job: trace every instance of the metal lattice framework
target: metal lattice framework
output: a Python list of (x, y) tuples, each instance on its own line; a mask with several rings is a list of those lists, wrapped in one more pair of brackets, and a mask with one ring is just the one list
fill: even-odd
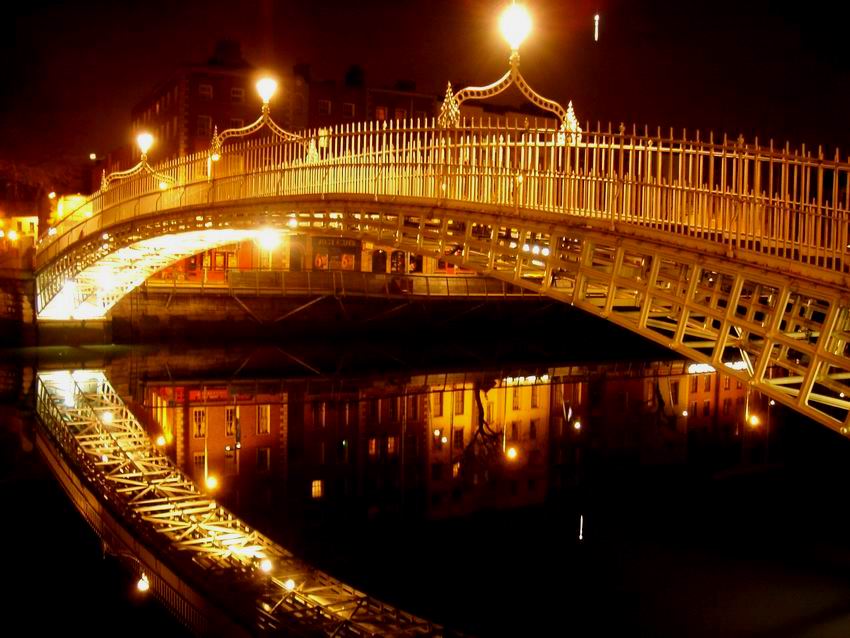
[[(745, 364), (736, 374), (766, 394), (846, 434), (848, 425), (850, 304), (847, 293), (850, 192), (850, 163), (738, 141), (714, 142), (619, 129), (586, 132), (574, 144), (560, 145), (558, 129), (474, 121), (447, 130), (430, 121), (355, 124), (305, 134), (317, 150), (311, 159), (303, 141), (253, 140), (234, 143), (220, 161), (211, 165), (205, 152), (157, 167), (174, 178), (177, 186), (161, 192), (154, 180), (141, 174), (91, 198), (92, 218), (61, 225), (57, 234), (38, 245), (37, 305), (40, 316), (65, 286), (119, 251), (155, 237), (221, 230), (256, 230), (268, 226), (285, 232), (353, 237), (439, 259), (558, 298), (621, 325), (698, 361), (720, 366), (731, 357)], [(113, 291), (112, 300), (129, 291), (130, 285)], [(129, 261), (118, 258), (112, 268), (129, 267)]]
[[(176, 554), (208, 585), (222, 593), (235, 614), (255, 629), (312, 631), (331, 636), (399, 636), (444, 635), (440, 627), (381, 603), (302, 562), (233, 515), (203, 492), (156, 447), (101, 371), (71, 370), (38, 373), (37, 413), (77, 472), (102, 500), (106, 501), (135, 535), (156, 545), (165, 555)], [(269, 574), (261, 569), (262, 560), (273, 561)]]

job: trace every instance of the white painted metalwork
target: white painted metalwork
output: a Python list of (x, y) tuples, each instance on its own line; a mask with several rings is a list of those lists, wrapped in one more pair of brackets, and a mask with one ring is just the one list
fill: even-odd
[(304, 563), (216, 503), (210, 495), (203, 492), (158, 449), (100, 370), (38, 372), (37, 414), (82, 477), (137, 536), (156, 546), (166, 555), (174, 551), (179, 559), (188, 557), (207, 586), (228, 592), (227, 599), (237, 617), (249, 610), (254, 626), (265, 630), (297, 627), (335, 636), (412, 635), (442, 635), (441, 628), (375, 600)]

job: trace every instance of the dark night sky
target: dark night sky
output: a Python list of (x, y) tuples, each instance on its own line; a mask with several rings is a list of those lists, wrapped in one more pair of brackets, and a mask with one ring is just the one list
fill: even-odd
[[(338, 78), (351, 63), (361, 63), (371, 85), (389, 85), (402, 78), (417, 80), (419, 90), (442, 93), (446, 82), (483, 84), (496, 79), (507, 66), (508, 52), (495, 27), (502, 0), (363, 1), (315, 0), (307, 3), (264, 0), (185, 2), (63, 2), (34, 0), (13, 8), (0, 32), (0, 157), (38, 161), (84, 159), (92, 150), (102, 154), (129, 140), (130, 108), (179, 64), (205, 61), (219, 38), (240, 39), (246, 59), (259, 66), (284, 68), (296, 61), (311, 62), (316, 77)], [(529, 0), (535, 23), (534, 33), (522, 48), (522, 67), (529, 82), (543, 94), (564, 102), (573, 99), (579, 119), (681, 127), (809, 143), (850, 150), (850, 53), (842, 42), (844, 25), (828, 5), (793, 5), (765, 0), (696, 2), (605, 0)], [(602, 16), (600, 43), (592, 40), (592, 17), (598, 10)]]

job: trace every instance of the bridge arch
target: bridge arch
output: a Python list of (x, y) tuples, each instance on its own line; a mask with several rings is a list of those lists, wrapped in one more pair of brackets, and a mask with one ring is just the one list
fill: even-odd
[[(447, 130), (428, 124), (398, 122), (311, 132), (315, 156), (305, 157), (303, 142), (256, 140), (237, 145), (216, 165), (202, 154), (157, 167), (158, 173), (172, 176), (176, 185), (164, 191), (146, 175), (94, 196), (88, 203), (92, 214), (67, 224), (38, 248), (37, 286), (39, 318), (46, 318), (69, 281), (87, 277), (88, 286), (96, 285), (98, 266), (136, 246), (155, 246), (155, 237), (182, 236), (226, 243), (234, 236), (253, 237), (263, 228), (364, 239), (383, 247), (439, 258), (476, 272), (532, 289), (612, 321), (698, 361), (718, 367), (733, 363), (729, 371), (775, 399), (846, 434), (850, 409), (850, 316), (845, 249), (850, 241), (846, 203), (836, 194), (850, 179), (850, 166), (818, 160), (810, 162), (741, 143), (716, 145), (668, 137), (596, 131), (566, 143), (552, 130), (530, 126), (497, 129), (479, 124)], [(826, 170), (834, 193), (830, 200), (821, 186), (812, 205), (810, 183), (823, 183)], [(806, 173), (802, 193), (788, 194), (790, 176)], [(76, 283), (69, 288), (89, 302), (99, 294)], [(175, 239), (173, 244), (168, 260), (184, 254)]]

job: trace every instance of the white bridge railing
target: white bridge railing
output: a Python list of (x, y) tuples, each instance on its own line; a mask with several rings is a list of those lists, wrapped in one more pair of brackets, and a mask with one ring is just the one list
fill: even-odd
[(663, 230), (671, 243), (688, 238), (733, 247), (738, 255), (769, 256), (824, 270), (845, 273), (850, 201), (850, 164), (807, 152), (748, 144), (743, 141), (689, 139), (634, 130), (599, 130), (583, 133), (578, 141), (559, 139), (557, 130), (529, 125), (491, 125), (485, 121), (464, 122), (456, 129), (438, 128), (434, 120), (361, 123), (305, 132), (299, 142), (262, 137), (226, 146), (219, 162), (211, 162), (206, 152), (157, 165), (156, 171), (173, 179), (176, 184), (161, 191), (159, 180), (145, 173), (93, 194), (82, 208), (58, 225), (56, 235), (43, 237), (37, 252), (37, 269), (47, 265), (71, 245), (123, 221), (182, 207), (275, 197), (316, 195), (392, 197), (553, 213)]

